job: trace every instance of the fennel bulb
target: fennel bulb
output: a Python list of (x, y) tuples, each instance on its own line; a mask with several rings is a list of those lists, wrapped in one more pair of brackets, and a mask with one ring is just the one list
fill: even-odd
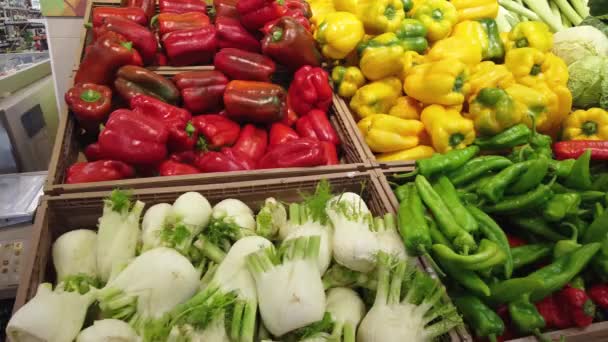
[(199, 193), (195, 192), (186, 192), (178, 197), (173, 204), (172, 209), (172, 222), (181, 222), (185, 224), (194, 235), (198, 234), (202, 229), (208, 225), (211, 215), (211, 206), (206, 198)]
[(140, 339), (134, 330), (124, 321), (113, 319), (106, 319), (102, 320), (94, 321), (93, 325), (81, 331), (76, 340), (76, 342), (138, 342)]
[(38, 286), (36, 295), (13, 315), (8, 323), (6, 330), (7, 336), (14, 342), (31, 342), (35, 341), (70, 342), (76, 338), (83, 325), (88, 308), (95, 299), (93, 291), (83, 295), (76, 292), (53, 291), (51, 283), (43, 283)]
[(407, 257), (404, 243), (397, 229), (396, 216), (390, 213), (380, 217), (375, 217), (373, 228), (377, 237), (379, 250), (384, 252), (390, 255), (395, 256), (401, 259), (406, 259)]
[(247, 257), (247, 266), (254, 278), (257, 291), (260, 311), (265, 326), (273, 335), (278, 336), (320, 320), (323, 318), (325, 309), (325, 295), (317, 261), (320, 244), (320, 236), (306, 236), (283, 242), (278, 252), (272, 245)]
[(179, 304), (184, 302), (194, 295), (198, 287), (200, 274), (194, 267), (189, 260), (173, 249), (163, 247), (159, 247), (143, 253), (136, 258), (121, 272), (102, 289), (98, 293), (99, 306), (105, 317), (120, 319), (130, 319), (134, 327), (148, 319), (158, 318)]
[(333, 197), (327, 204), (326, 212), (333, 226), (333, 255), (336, 262), (350, 269), (361, 272), (369, 272), (375, 267), (375, 255), (380, 248), (377, 236), (370, 228), (372, 217), (370, 212), (362, 198), (356, 194), (347, 192), (340, 195)]
[(243, 237), (255, 234), (256, 222), (252, 210), (246, 204), (239, 200), (235, 199), (225, 199), (215, 205), (213, 208), (211, 221), (205, 233), (210, 242), (220, 245), (230, 245), (230, 243)]
[(279, 202), (274, 198), (271, 197), (266, 199), (263, 206), (256, 216), (256, 234), (269, 239), (273, 239), (283, 227), (287, 225), (287, 212), (283, 204)]
[(142, 201), (137, 201), (133, 204), (127, 193), (119, 190), (114, 190), (108, 198), (104, 200), (103, 214), (99, 220), (99, 226), (97, 238), (97, 268), (100, 279), (105, 283), (109, 280), (125, 266), (135, 255), (140, 232), (139, 227), (139, 221), (144, 205)]
[(363, 302), (356, 292), (348, 288), (339, 287), (331, 289), (327, 292), (327, 304), (326, 311), (330, 313), (333, 323), (332, 337), (344, 342), (355, 342), (356, 338), (356, 332), (357, 326), (365, 314), (366, 310)]
[(99, 285), (97, 270), (97, 235), (94, 231), (85, 229), (78, 229), (63, 234), (53, 243), (52, 252), (52, 257), (57, 276), (58, 283), (57, 287), (67, 291), (78, 291), (82, 294), (88, 292), (90, 287), (98, 287)]
[(366, 273), (351, 270), (339, 264), (335, 263), (327, 270), (322, 279), (325, 290), (336, 287), (360, 287), (372, 290), (376, 290), (377, 283), (374, 272)]
[(440, 283), (412, 265), (408, 265), (405, 260), (392, 257), (381, 250), (378, 254), (377, 276), (378, 285), (374, 304), (362, 320), (357, 333), (357, 342), (379, 342), (430, 341), (462, 323), (461, 319), (453, 305), (449, 303), (442, 303), (441, 298), (445, 291)]
[(172, 209), (172, 205), (165, 203), (159, 203), (147, 209), (143, 217), (142, 224), (142, 252), (164, 245), (161, 236), (162, 231), (165, 226), (167, 219), (171, 214)]

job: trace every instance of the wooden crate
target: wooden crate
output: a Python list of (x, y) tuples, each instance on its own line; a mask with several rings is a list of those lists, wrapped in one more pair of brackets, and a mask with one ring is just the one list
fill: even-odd
[[(108, 190), (116, 187), (127, 188), (139, 188), (205, 184), (218, 182), (231, 182), (247, 180), (278, 178), (300, 175), (322, 174), (338, 172), (355, 171), (363, 171), (371, 168), (371, 164), (367, 160), (362, 147), (354, 136), (351, 126), (342, 121), (343, 115), (337, 115), (338, 108), (334, 105), (330, 108), (329, 117), (331, 122), (340, 137), (341, 143), (338, 152), (341, 157), (341, 164), (337, 165), (302, 168), (287, 168), (246, 171), (207, 173), (180, 176), (139, 178), (102, 182), (74, 184), (64, 184), (66, 169), (75, 162), (86, 160), (80, 151), (85, 147), (79, 142), (79, 130), (74, 116), (68, 111), (64, 112), (59, 123), (57, 134), (50, 161), (47, 182), (44, 189), (45, 194), (54, 195), (65, 193), (100, 191)], [(185, 70), (183, 68), (164, 69), (155, 72), (170, 77)], [(334, 103), (338, 100), (338, 96), (334, 96)]]
[[(163, 202), (172, 202), (182, 193), (190, 191), (199, 192), (207, 198), (212, 205), (226, 198), (235, 198), (240, 199), (256, 211), (263, 205), (264, 199), (271, 196), (285, 202), (300, 201), (302, 192), (313, 192), (319, 180), (323, 177), (329, 181), (335, 193), (350, 191), (361, 194), (374, 215), (394, 212), (394, 208), (389, 201), (374, 171), (360, 172), (334, 173), (321, 176), (303, 176), (290, 178), (255, 181), (245, 181), (238, 183), (140, 189), (132, 190), (134, 197), (146, 203), (146, 207)], [(35, 295), (38, 284), (45, 282), (55, 282), (55, 275), (51, 258), (51, 245), (61, 234), (72, 230), (86, 228), (96, 230), (98, 219), (102, 214), (103, 204), (102, 200), (109, 195), (109, 191), (87, 193), (69, 194), (44, 198), (36, 216), (30, 254), (25, 264), (14, 307), (14, 312)], [(445, 338), (451, 341), (459, 341), (460, 337), (454, 332)]]
[[(608, 341), (608, 321), (604, 321), (593, 324), (583, 329), (576, 328), (572, 328), (548, 332), (543, 335), (555, 341), (559, 341), (563, 335), (568, 342), (595, 342)], [(377, 175), (380, 185), (384, 191), (388, 200), (394, 208), (398, 209), (399, 203), (391, 188), (390, 183), (394, 174), (399, 173), (406, 173), (414, 170), (414, 165), (400, 165), (400, 166), (389, 168), (377, 168), (373, 170)], [(529, 336), (516, 339), (508, 340), (508, 342), (535, 342), (539, 340), (534, 336)], [(463, 340), (472, 341), (471, 337), (464, 328), (458, 331)], [(433, 272), (429, 262), (424, 258), (420, 258), (427, 272)]]

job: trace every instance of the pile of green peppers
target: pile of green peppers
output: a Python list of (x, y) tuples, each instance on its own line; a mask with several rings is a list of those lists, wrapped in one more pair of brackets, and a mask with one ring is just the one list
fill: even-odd
[[(546, 323), (533, 303), (559, 290), (574, 279), (582, 276), (587, 282), (608, 281), (608, 172), (590, 163), (590, 150), (577, 159), (555, 160), (551, 147), (552, 139), (548, 136), (536, 133), (521, 123), (495, 136), (477, 140), (475, 145), (417, 161), (415, 172), (392, 176), (398, 185), (394, 191), (399, 200), (399, 228), (409, 254), (425, 256), (435, 266), (438, 274), (445, 276), (444, 280), (455, 303), (467, 323), (477, 336), (494, 339), (504, 333), (504, 323), (492, 308), (507, 304), (512, 322), (521, 334), (541, 334)], [(530, 244), (511, 248), (506, 233), (525, 239)], [(547, 266), (538, 268), (539, 263)]]

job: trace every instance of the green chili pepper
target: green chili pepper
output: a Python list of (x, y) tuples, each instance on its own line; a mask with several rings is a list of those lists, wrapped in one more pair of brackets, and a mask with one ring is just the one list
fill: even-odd
[(515, 225), (526, 230), (527, 231), (551, 241), (558, 241), (568, 238), (554, 231), (544, 219), (536, 216), (532, 217), (518, 216), (513, 216), (509, 218), (510, 222)]
[(537, 335), (540, 334), (540, 329), (544, 328), (546, 324), (544, 318), (538, 311), (535, 305), (530, 302), (530, 293), (522, 295), (516, 300), (508, 304), (508, 308), (512, 321), (517, 329), (524, 334), (533, 334)]
[(505, 255), (506, 256), (504, 267), (505, 277), (510, 278), (513, 271), (513, 260), (507, 236), (502, 229), (492, 218), (481, 210), (474, 206), (470, 205), (466, 207), (471, 214), (477, 221), (481, 232), (490, 240), (496, 243)]
[(568, 159), (560, 160), (548, 159), (550, 168), (557, 177), (561, 179), (566, 178), (571, 174), (574, 165), (576, 161), (575, 159)]
[(483, 150), (500, 150), (510, 148), (527, 143), (532, 133), (530, 129), (524, 124), (518, 124), (494, 136), (485, 138), (477, 138), (475, 141), (475, 145), (479, 146)]
[(600, 242), (604, 240), (608, 235), (608, 210), (605, 210), (596, 218), (593, 221), (586, 230), (586, 231), (582, 236), (582, 243)]
[(573, 166), (572, 170), (570, 174), (565, 180), (565, 185), (568, 187), (579, 190), (589, 190), (592, 186), (590, 171), (589, 167), (591, 155), (591, 150), (587, 149), (576, 161)]
[(451, 248), (453, 248), (452, 244), (438, 228), (436, 223), (432, 218), (426, 217), (429, 224), (428, 224), (431, 237), (433, 244), (442, 244), (447, 246)]
[(441, 258), (441, 259), (446, 260), (455, 266), (470, 270), (482, 270), (499, 264), (504, 262), (506, 258), (505, 254), (497, 244), (487, 239), (482, 239), (480, 243), (478, 251), (474, 254), (468, 255), (462, 255), (458, 254), (448, 247), (440, 244), (434, 244), (432, 247), (433, 252)]
[(393, 191), (399, 202), (402, 202), (407, 196), (409, 190), (408, 187), (409, 183), (401, 185), (394, 189), (394, 191)]
[(442, 269), (450, 278), (454, 280), (463, 287), (477, 295), (484, 297), (488, 297), (491, 294), (489, 286), (482, 280), (476, 272), (460, 268), (449, 261), (434, 253), (434, 258), (438, 263)]
[(595, 190), (602, 191), (608, 191), (608, 173), (601, 173), (594, 178), (591, 189)]
[(552, 222), (557, 222), (562, 220), (568, 215), (572, 215), (577, 213), (579, 206), (581, 202), (581, 196), (577, 193), (564, 193), (554, 195), (545, 205), (543, 212), (543, 216), (547, 221)]
[(549, 168), (549, 162), (547, 158), (539, 158), (531, 161), (529, 167), (514, 184), (510, 185), (506, 192), (509, 194), (519, 194), (524, 193), (534, 188), (540, 184), (547, 173)]
[(576, 193), (580, 195), (581, 201), (582, 203), (595, 202), (599, 201), (605, 198), (607, 193), (602, 191), (592, 190), (580, 191), (568, 188), (558, 183), (554, 183), (551, 187), (554, 193), (560, 194), (567, 193)]
[(604, 282), (608, 281), (608, 239), (604, 239), (601, 243), (602, 245), (599, 253), (594, 257), (592, 261), (592, 265), (593, 269), (598, 276)]
[(433, 214), (437, 222), (440, 229), (459, 251), (461, 251), (465, 254), (477, 248), (474, 238), (466, 231), (457, 224), (455, 219), (440, 196), (438, 195), (424, 176), (418, 175), (415, 180), (415, 184), (419, 194), (423, 201)]
[(394, 178), (408, 178), (418, 174), (428, 177), (441, 173), (446, 173), (457, 169), (464, 165), (469, 160), (475, 156), (479, 151), (479, 147), (475, 146), (470, 146), (463, 149), (455, 149), (443, 154), (436, 153), (429, 158), (418, 160), (416, 162), (416, 170), (405, 174), (395, 175)]
[(512, 183), (530, 167), (536, 161), (528, 161), (514, 164), (502, 170), (490, 180), (478, 189), (477, 193), (494, 204), (501, 200), (508, 185)]
[(479, 196), (475, 193), (460, 191), (461, 190), (457, 191), (457, 194), (460, 200), (465, 203), (477, 203), (479, 200)]
[(460, 294), (452, 295), (451, 293), (450, 297), (469, 326), (474, 330), (477, 337), (486, 337), (491, 341), (496, 341), (496, 336), (502, 335), (504, 331), (504, 323), (498, 314), (475, 296), (467, 294)]
[(536, 279), (530, 279), (526, 277), (521, 277), (519, 278), (513, 278), (495, 283), (490, 286), (491, 295), (488, 299), (491, 303), (497, 305), (514, 301), (523, 293), (529, 293), (537, 290), (543, 286), (543, 282)]
[(513, 164), (510, 160), (504, 157), (500, 156), (488, 155), (490, 156), (481, 156), (470, 160), (461, 167), (449, 173), (448, 177), (455, 186), (459, 186), (467, 183), (490, 171), (501, 170)]
[(459, 189), (460, 190), (468, 192), (475, 192), (480, 188), (486, 183), (490, 181), (495, 175), (496, 174), (494, 174), (489, 173), (478, 178), (465, 186)]
[(453, 185), (447, 177), (441, 176), (435, 184), (433, 188), (445, 203), (448, 209), (452, 214), (457, 224), (469, 233), (477, 231), (478, 227), (478, 223), (475, 219), (464, 206), (460, 199), (456, 190)]
[(527, 193), (504, 197), (502, 201), (493, 205), (485, 206), (484, 211), (491, 213), (501, 213), (505, 214), (512, 213), (518, 213), (527, 210), (534, 209), (543, 205), (553, 196), (553, 193), (550, 185), (541, 184), (535, 189)]
[(553, 254), (554, 260), (564, 255), (572, 252), (576, 250), (582, 246), (582, 245), (577, 242), (578, 238), (578, 229), (573, 224), (567, 223), (572, 229), (572, 235), (570, 239), (565, 240), (561, 240), (556, 243), (554, 247)]
[(550, 136), (534, 132), (529, 141), (531, 147), (536, 150), (545, 148), (550, 150), (553, 140)]
[(426, 253), (430, 250), (432, 243), (428, 225), (424, 215), (425, 209), (419, 196), (414, 183), (408, 183), (402, 192), (403, 196), (401, 200), (398, 212), (399, 230), (405, 244), (406, 249), (408, 252), (418, 256)]
[(582, 271), (596, 253), (600, 250), (601, 243), (590, 243), (582, 246), (578, 249), (568, 254), (566, 254), (558, 258), (552, 263), (528, 275), (526, 278), (541, 281), (543, 286), (536, 290), (532, 291), (530, 298), (534, 301), (540, 300), (555, 291), (561, 288)]
[(514, 270), (516, 270), (527, 265), (534, 263), (550, 255), (553, 249), (552, 245), (548, 244), (531, 244), (517, 247), (511, 249), (511, 252), (513, 260), (513, 266)]

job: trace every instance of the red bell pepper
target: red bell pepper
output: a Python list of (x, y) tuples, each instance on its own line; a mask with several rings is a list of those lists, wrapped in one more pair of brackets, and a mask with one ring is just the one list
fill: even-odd
[(263, 156), (268, 145), (268, 136), (266, 131), (251, 124), (249, 124), (244, 126), (240, 132), (239, 136), (232, 149), (250, 158), (251, 160), (256, 161)]
[(546, 323), (546, 328), (559, 329), (564, 329), (568, 328), (572, 326), (572, 322), (568, 313), (566, 307), (557, 301), (554, 294), (551, 294), (535, 304), (536, 308), (543, 317)]
[(100, 146), (98, 142), (96, 142), (86, 146), (85, 150), (84, 148), (84, 153), (86, 157), (87, 161), (95, 161), (103, 159), (108, 159), (107, 157), (102, 154)]
[(187, 13), (160, 13), (153, 21), (153, 25), (158, 25), (158, 29), (161, 36), (170, 32), (181, 30), (195, 29), (204, 27), (210, 25), (210, 19), (206, 14), (199, 12), (189, 12)]
[(591, 160), (608, 160), (608, 141), (594, 140), (572, 140), (570, 141), (561, 141), (553, 144), (553, 151), (557, 159), (561, 160), (571, 158), (576, 159), (588, 149), (591, 149)]
[(182, 175), (197, 174), (201, 172), (194, 166), (187, 164), (178, 162), (170, 159), (162, 162), (159, 167), (159, 172), (160, 176), (173, 176)]
[(133, 46), (141, 56), (145, 64), (150, 64), (153, 62), (157, 49), (158, 44), (155, 35), (146, 27), (140, 25), (130, 20), (123, 17), (106, 17), (102, 25), (94, 30), (96, 38), (106, 32), (110, 31), (118, 33), (124, 36), (128, 41), (132, 42)]
[(155, 7), (155, 0), (121, 0), (121, 7), (136, 7), (141, 8), (144, 12), (149, 21), (154, 15), (156, 10)]
[(66, 92), (65, 96), (65, 100), (68, 106), (77, 119), (81, 126), (88, 132), (97, 132), (100, 124), (106, 120), (111, 111), (112, 102), (112, 92), (110, 88), (102, 85), (98, 85), (90, 83), (81, 83), (75, 85)]
[(273, 60), (263, 55), (257, 53), (235, 48), (226, 48), (219, 51), (215, 56), (214, 61), (214, 65), (216, 69), (222, 72), (231, 79), (267, 82), (271, 82), (271, 78), (276, 68), (276, 66)]
[(148, 25), (148, 19), (146, 16), (146, 14), (142, 8), (134, 7), (94, 7), (92, 10), (92, 21), (93, 27), (98, 27), (102, 25), (105, 18), (112, 17), (122, 17), (128, 19), (137, 23), (144, 26)]
[(127, 65), (120, 68), (116, 74), (116, 78), (114, 81), (114, 87), (124, 100), (130, 101), (135, 96), (139, 94), (147, 95), (168, 103), (178, 103), (180, 96), (180, 92), (170, 80), (148, 69), (131, 65)]
[(103, 85), (108, 85), (112, 84), (116, 72), (119, 68), (132, 62), (133, 60), (133, 53), (131, 47), (131, 43), (127, 41), (125, 37), (114, 32), (107, 32), (96, 40), (95, 43), (88, 48), (83, 60), (80, 65), (74, 79), (75, 84), (82, 83), (91, 83)]
[(100, 160), (92, 162), (77, 162), (69, 167), (66, 172), (66, 184), (84, 183), (116, 180), (134, 177), (135, 176), (135, 172), (134, 168), (123, 162), (114, 160)]
[(263, 27), (266, 23), (281, 17), (285, 13), (286, 9), (282, 4), (282, 0), (239, 0), (236, 5), (236, 8), (239, 14), (241, 22), (248, 30), (254, 31)]
[(249, 81), (231, 81), (227, 86), (224, 95), (224, 103), (228, 117), (238, 122), (270, 123), (282, 120), (285, 115), (287, 110), (285, 100), (286, 95), (284, 89), (278, 85), (269, 83)]
[[(127, 42), (123, 44), (123, 46), (131, 50), (132, 57), (131, 61), (126, 64), (131, 65), (140, 66), (144, 66), (143, 60), (141, 56), (138, 51), (132, 48), (132, 44), (131, 42)], [(93, 44), (92, 44), (85, 47), (85, 57), (93, 47)]]
[(319, 51), (316, 47), (316, 43), (311, 33), (306, 30), (305, 28), (292, 18), (288, 17), (282, 17), (271, 27), (262, 40), (262, 50), (264, 54), (271, 57), (281, 64), (287, 66), (290, 70), (294, 71), (304, 66), (319, 66), (321, 65), (321, 55)]
[(217, 48), (217, 32), (214, 26), (210, 25), (201, 28), (175, 31), (163, 35), (162, 40), (171, 65), (177, 66), (198, 65), (207, 64), (211, 62)]
[(236, 8), (236, 3), (237, 5), (238, 0), (213, 0), (213, 7), (215, 10), (216, 22), (217, 18), (224, 17), (239, 18), (239, 14)]
[(216, 17), (215, 24), (217, 31), (219, 49), (228, 48), (237, 48), (253, 52), (261, 52), (261, 46), (259, 40), (257, 39), (243, 27), (237, 18), (222, 16)]
[(114, 159), (135, 164), (153, 164), (158, 163), (164, 160), (167, 154), (167, 149), (166, 145), (168, 138), (168, 132), (164, 123), (154, 118), (146, 116), (137, 112), (133, 112), (125, 109), (120, 109), (113, 112), (99, 136), (99, 143), (102, 155), (112, 156)]
[(313, 109), (307, 114), (299, 118), (296, 123), (296, 130), (301, 137), (307, 137), (332, 143), (336, 145), (340, 144), (340, 140), (338, 135), (329, 120), (325, 112), (317, 109)]
[(591, 287), (588, 291), (588, 296), (592, 299), (594, 303), (604, 310), (608, 309), (608, 284), (605, 283), (601, 284), (597, 284)]
[(223, 106), (223, 96), (228, 80), (226, 76), (219, 71), (211, 70), (205, 70), (201, 71), (193, 71), (180, 73), (174, 76), (173, 80), (176, 85), (181, 91), (182, 96), (185, 108), (194, 113), (205, 113), (217, 111)]
[(283, 144), (274, 146), (259, 160), (258, 169), (280, 168), (301, 167), (309, 167), (323, 165), (327, 163), (324, 149), (320, 141), (308, 138), (301, 138), (296, 140), (291, 140)]
[(324, 154), (326, 161), (326, 165), (335, 165), (339, 164), (339, 162), (336, 145), (330, 142), (326, 141), (321, 141), (324, 150)]
[(168, 60), (167, 56), (163, 53), (161, 52), (157, 52), (155, 55), (155, 57), (153, 65), (158, 66), (164, 66), (168, 65)]
[(203, 141), (205, 146), (210, 149), (217, 149), (234, 145), (239, 137), (240, 127), (237, 123), (227, 118), (214, 114), (207, 115), (200, 115), (193, 118), (192, 121), (193, 125), (197, 128), (200, 137), (204, 139)]
[(285, 124), (280, 122), (276, 122), (271, 125), (269, 133), (269, 147), (282, 144), (288, 141), (293, 140), (301, 138), (292, 128)]
[(210, 151), (204, 153), (196, 159), (195, 164), (202, 172), (226, 172), (233, 171), (254, 170), (254, 162), (241, 153), (230, 148), (222, 148), (220, 152), (214, 151)]
[(281, 122), (288, 126), (293, 127), (293, 125), (297, 122), (298, 118), (298, 116), (293, 109), (290, 104), (290, 101), (288, 96), (286, 103), (287, 101), (287, 110), (286, 114)]
[[(285, 0), (286, 13), (282, 17), (289, 17), (293, 19), (305, 28), (307, 31), (312, 32), (312, 29), (309, 18), (313, 15), (309, 5), (306, 1), (294, 0)], [(261, 31), (266, 34), (270, 32), (272, 28), (280, 19), (276, 19), (265, 24)]]
[(160, 13), (179, 13), (196, 12), (200, 12), (206, 14), (206, 2), (199, 0), (159, 0), (159, 7)]
[(288, 93), (290, 104), (296, 113), (301, 116), (305, 115), (315, 108), (327, 112), (332, 101), (333, 92), (330, 84), (328, 75), (326, 71), (318, 67), (304, 66), (294, 74), (294, 78), (289, 88)]
[(595, 305), (585, 292), (586, 291), (567, 285), (557, 294), (557, 298), (559, 298), (559, 305), (565, 308), (571, 319), (577, 327), (585, 327), (591, 325), (593, 321), (595, 313)]
[(149, 117), (152, 117), (164, 123), (169, 133), (167, 143), (170, 151), (181, 151), (193, 149), (198, 139), (198, 131), (194, 125), (190, 122), (191, 118), (191, 114), (185, 109), (173, 106), (152, 97), (140, 94), (133, 97), (130, 101), (130, 108), (134, 111)]

